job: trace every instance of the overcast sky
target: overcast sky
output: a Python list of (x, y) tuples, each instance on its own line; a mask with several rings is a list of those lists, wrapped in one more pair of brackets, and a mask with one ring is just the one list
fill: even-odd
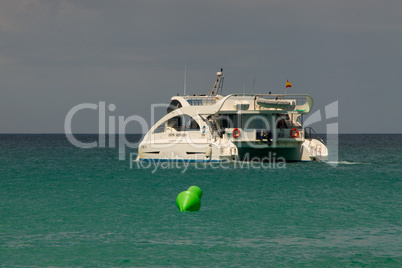
[[(402, 88), (402, 1), (375, 0), (307, 1), (236, 1), (178, 1), (174, 0), (164, 1), (113, 1), (107, 0), (81, 1), (1, 0), (0, 6), (0, 133), (63, 133), (65, 117), (71, 108), (82, 103), (114, 103), (117, 109), (106, 116), (121, 116), (140, 115), (150, 122), (151, 104), (169, 102), (171, 96), (183, 92), (184, 66), (187, 65), (187, 93), (201, 94), (212, 88), (216, 72), (223, 66), (225, 78), (224, 93), (250, 91), (255, 78), (255, 92), (263, 93), (274, 92), (283, 93), (286, 77), (293, 84), (288, 93), (306, 93), (314, 98), (314, 111), (321, 111), (323, 120), (313, 125), (320, 132), (324, 132), (328, 123), (338, 122), (340, 133), (402, 133), (401, 113)], [(98, 120), (97, 111), (87, 110), (76, 114), (73, 120), (73, 132), (97, 132)], [(339, 117), (325, 120), (325, 106), (339, 100)], [(130, 126), (135, 132), (139, 126)]]

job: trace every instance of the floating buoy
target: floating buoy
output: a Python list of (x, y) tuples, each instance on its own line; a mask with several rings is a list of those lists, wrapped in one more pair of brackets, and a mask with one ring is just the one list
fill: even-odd
[(202, 196), (202, 191), (199, 187), (195, 186), (192, 186), (186, 191), (181, 192), (177, 197), (176, 202), (177, 206), (181, 212), (186, 211), (197, 211), (201, 208), (201, 204), (200, 200)]

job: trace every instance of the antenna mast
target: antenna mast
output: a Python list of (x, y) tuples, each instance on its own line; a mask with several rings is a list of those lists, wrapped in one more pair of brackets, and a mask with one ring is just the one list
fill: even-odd
[(220, 90), (220, 92), (221, 96), (223, 93), (223, 85), (224, 79), (223, 72), (223, 68), (221, 68), (220, 72), (217, 72), (217, 78), (212, 89), (211, 94), (212, 95), (218, 95)]

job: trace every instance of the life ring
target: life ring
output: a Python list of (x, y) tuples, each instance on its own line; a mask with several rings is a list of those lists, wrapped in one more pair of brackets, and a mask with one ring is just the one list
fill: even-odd
[(235, 128), (234, 130), (233, 128), (232, 135), (234, 138), (238, 138), (240, 135), (240, 130), (237, 128)]
[(295, 128), (294, 128), (290, 131), (290, 135), (294, 138), (298, 137), (299, 135), (299, 131)]

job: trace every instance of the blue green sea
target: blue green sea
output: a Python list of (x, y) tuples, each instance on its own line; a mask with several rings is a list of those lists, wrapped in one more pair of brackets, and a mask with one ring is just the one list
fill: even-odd
[[(237, 163), (221, 165), (168, 165), (156, 167), (154, 163), (147, 166), (130, 161), (128, 155), (137, 152), (135, 148), (126, 148), (126, 160), (119, 160), (118, 148), (78, 148), (69, 143), (64, 135), (20, 135), (2, 134), (0, 138), (0, 267), (186, 267), (190, 266), (213, 267), (402, 267), (402, 135), (339, 135), (338, 159), (329, 163), (287, 163), (279, 168), (274, 165), (248, 165)], [(199, 212), (179, 212), (175, 202), (177, 195), (192, 185), (198, 186), (204, 191)], [(84, 141), (95, 141), (98, 135), (78, 135), (77, 139)], [(133, 135), (131, 140), (138, 140), (141, 136)]]

